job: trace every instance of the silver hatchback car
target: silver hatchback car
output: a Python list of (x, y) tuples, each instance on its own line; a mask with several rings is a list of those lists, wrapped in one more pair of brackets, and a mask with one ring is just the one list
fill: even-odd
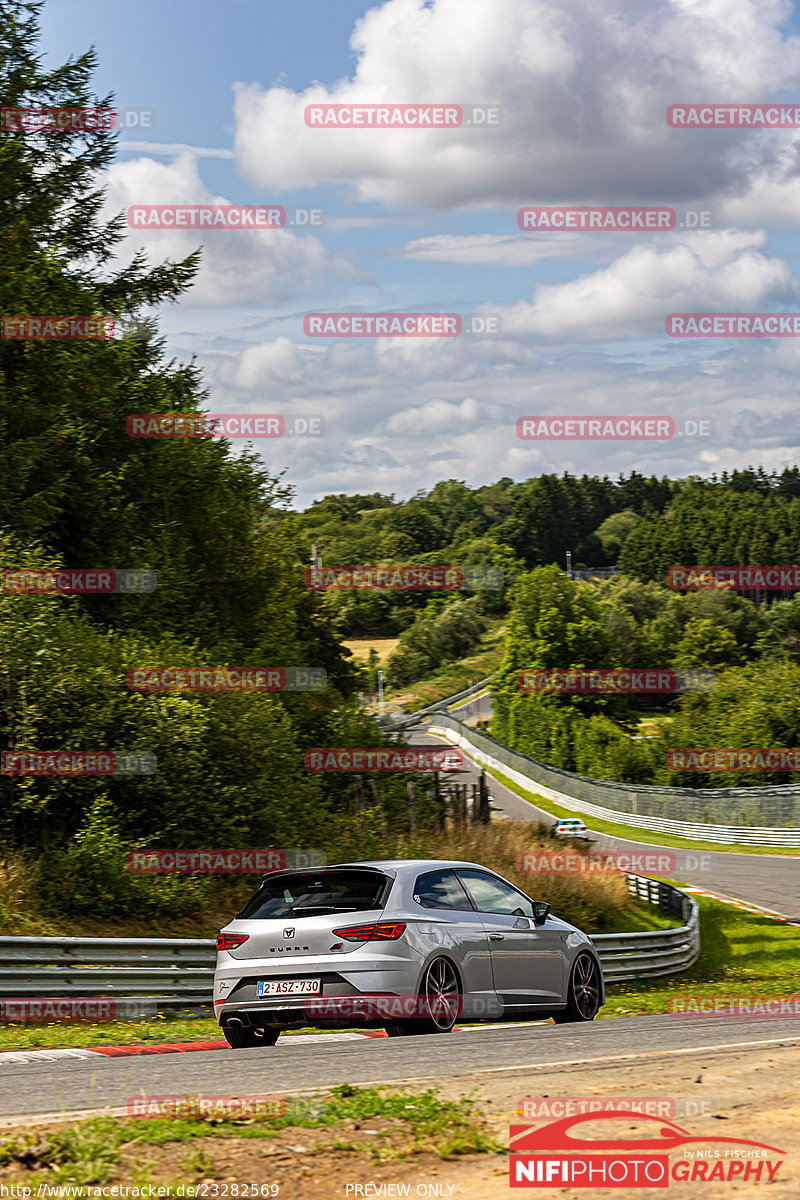
[(390, 1036), (449, 1032), (457, 1021), (473, 1021), (553, 1018), (556, 1022), (593, 1020), (604, 1001), (604, 983), (598, 955), (586, 933), (550, 914), (550, 904), (534, 901), (491, 870), (474, 863), (434, 860), (385, 860), (281, 871), (264, 876), (261, 887), (217, 937), (218, 958), (214, 984), (214, 1010), (228, 1044), (235, 1047), (274, 1045), (282, 1029), (301, 1027), (382, 1026)]

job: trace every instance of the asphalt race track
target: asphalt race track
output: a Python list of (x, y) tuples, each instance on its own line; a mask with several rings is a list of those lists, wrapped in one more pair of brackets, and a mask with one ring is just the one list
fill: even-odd
[[(789, 920), (800, 922), (800, 854), (790, 855), (769, 854), (763, 855), (704, 851), (676, 850), (677, 867), (674, 879), (676, 883), (686, 883), (719, 895), (736, 899), (768, 910)], [(549, 825), (554, 821), (553, 816), (522, 799), (496, 780), (491, 779), (490, 791), (494, 801), (494, 812), (515, 820), (540, 820)], [(614, 837), (596, 833), (593, 837), (595, 849), (611, 849), (629, 852), (666, 852), (670, 847)], [(451, 777), (458, 782), (471, 782), (477, 779), (480, 769), (464, 752), (465, 771)], [(409, 740), (415, 744), (435, 744), (441, 746), (446, 739), (424, 733), (419, 727), (409, 732)], [(642, 872), (667, 877), (665, 872)], [(591, 817), (586, 817), (586, 823), (591, 831)]]
[(791, 1018), (681, 1018), (662, 1016), (624, 1018), (566, 1027), (543, 1024), (477, 1027), (446, 1035), (393, 1039), (357, 1037), (354, 1041), (320, 1034), (312, 1038), (281, 1037), (276, 1046), (256, 1049), (174, 1053), (133, 1058), (51, 1058), (41, 1051), (41, 1061), (10, 1062), (0, 1056), (0, 1117), (75, 1114), (106, 1109), (125, 1111), (129, 1099), (143, 1095), (210, 1095), (287, 1094), (328, 1087), (345, 1082), (361, 1085), (423, 1080), (436, 1084), (447, 1078), (478, 1078), (485, 1073), (558, 1067), (560, 1072), (578, 1072), (594, 1063), (618, 1072), (637, 1060), (656, 1062), (713, 1049), (741, 1053), (749, 1048), (800, 1044), (800, 1032)]

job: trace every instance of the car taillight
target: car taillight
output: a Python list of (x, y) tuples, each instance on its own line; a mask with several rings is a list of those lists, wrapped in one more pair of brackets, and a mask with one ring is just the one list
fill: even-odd
[(398, 940), (404, 932), (406, 927), (405, 923), (385, 922), (378, 922), (339, 928), (332, 931), (335, 936), (340, 937), (348, 941)]
[(249, 939), (249, 935), (244, 934), (226, 933), (219, 933), (216, 940), (216, 947), (218, 951), (229, 951), (240, 946)]

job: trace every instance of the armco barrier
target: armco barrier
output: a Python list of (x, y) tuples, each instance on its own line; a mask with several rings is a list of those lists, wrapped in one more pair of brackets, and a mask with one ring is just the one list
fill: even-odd
[(537, 792), (574, 812), (637, 828), (667, 833), (688, 839), (794, 848), (800, 847), (800, 789), (795, 785), (755, 788), (705, 789), (671, 788), (649, 785), (634, 785), (593, 779), (556, 768), (509, 748), (488, 735), (474, 731), (447, 712), (438, 712), (426, 732), (441, 734), (470, 753), (477, 762), (501, 772), (525, 788), (534, 783)]
[(390, 732), (408, 728), (418, 723), (428, 715), (446, 710), (450, 706), (483, 690), (489, 682), (495, 678), (495, 672), (489, 676), (477, 682), (466, 689), (411, 714), (405, 714), (398, 718), (393, 720), (391, 714), (386, 715), (382, 718), (378, 718), (378, 722), (385, 731)]
[(16, 997), (108, 996), (118, 998), (145, 997), (158, 1000), (162, 1006), (192, 1007), (212, 1004), (213, 974), (216, 950), (214, 939), (189, 939), (29, 937), (2, 936), (0, 940), (0, 996)]
[(591, 939), (598, 952), (606, 982), (617, 982), (675, 974), (686, 970), (698, 960), (700, 949), (699, 909), (696, 901), (671, 885), (636, 875), (627, 875), (629, 891), (638, 898), (658, 905), (668, 913), (680, 916), (683, 923), (678, 927), (660, 931), (594, 935)]
[[(104, 996), (155, 1000), (161, 1008), (211, 1007), (213, 976), (216, 953), (214, 939), (80, 938), (0, 936), (0, 995), (8, 997), (73, 997)], [(627, 883), (632, 893), (681, 918), (681, 927), (649, 933), (597, 935), (593, 938), (608, 982), (677, 973), (688, 968), (699, 955), (700, 939), (697, 903), (670, 885), (629, 874)]]

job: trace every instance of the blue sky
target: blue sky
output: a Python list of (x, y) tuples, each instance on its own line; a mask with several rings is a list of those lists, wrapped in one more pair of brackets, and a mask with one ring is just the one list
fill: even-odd
[[(139, 0), (132, 6), (88, 0), (52, 0), (43, 15), (43, 48), (50, 64), (97, 46), (96, 92), (115, 91), (119, 105), (156, 110), (155, 130), (121, 135), (118, 159), (108, 174), (109, 213), (136, 203), (269, 203), (325, 209), (326, 225), (311, 232), (130, 231), (121, 259), (143, 245), (154, 261), (204, 245), (204, 264), (193, 292), (161, 316), (170, 351), (202, 366), (213, 411), (319, 414), (326, 418), (324, 439), (255, 445), (272, 469), (286, 468), (300, 504), (331, 491), (386, 491), (405, 496), (451, 476), (476, 484), (550, 471), (701, 473), (754, 463), (777, 468), (797, 460), (797, 338), (669, 340), (663, 322), (670, 311), (800, 312), (797, 275), (800, 215), (799, 130), (669, 130), (664, 119), (666, 104), (695, 101), (788, 103), (800, 97), (798, 10), (777, 0), (682, 3), (652, 0), (393, 0), (371, 7), (348, 0), (225, 0)], [(502, 336), (445, 343), (402, 339), (315, 341), (303, 335), (303, 314), (318, 311), (489, 311), (502, 317)], [(334, 103), (425, 102), (498, 104), (504, 116), (498, 130), (307, 130), (301, 114), (309, 99)], [(515, 221), (520, 204), (657, 204), (711, 213), (710, 229), (691, 233), (521, 233)], [(707, 419), (714, 435), (678, 442), (519, 442), (516, 417), (527, 415), (667, 414), (676, 420)]]

